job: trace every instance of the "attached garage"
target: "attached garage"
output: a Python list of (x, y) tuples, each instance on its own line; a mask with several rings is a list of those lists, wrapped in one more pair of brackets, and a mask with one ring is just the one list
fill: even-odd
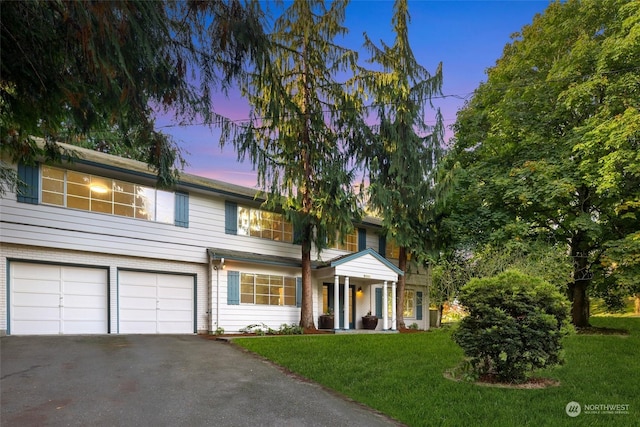
[(174, 334), (195, 333), (195, 276), (164, 273), (118, 270), (118, 317), (119, 333), (148, 334)]
[(10, 304), (9, 309), (10, 333), (18, 335), (85, 334), (108, 334), (108, 269), (22, 262), (10, 262)]

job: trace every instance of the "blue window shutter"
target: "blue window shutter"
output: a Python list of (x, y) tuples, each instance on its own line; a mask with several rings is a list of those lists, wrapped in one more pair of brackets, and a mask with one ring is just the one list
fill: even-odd
[(23, 203), (38, 204), (39, 196), (39, 185), (40, 181), (39, 176), (39, 165), (30, 165), (18, 164), (18, 177), (24, 184), (18, 186), (18, 190), (17, 201)]
[(239, 305), (240, 301), (240, 273), (237, 271), (227, 271), (227, 305)]
[(362, 251), (366, 249), (366, 229), (362, 228), (358, 228), (358, 251)]
[(422, 301), (423, 292), (418, 291), (417, 293), (416, 291), (416, 300), (417, 298), (416, 305), (416, 320), (422, 320), (423, 318), (423, 299)]
[(175, 225), (180, 227), (189, 228), (189, 193), (175, 192)]
[(386, 257), (386, 236), (379, 236), (379, 248), (378, 252), (381, 256)]
[(302, 278), (297, 276), (296, 281), (296, 307), (301, 307), (302, 303)]
[(302, 242), (302, 231), (301, 226), (295, 223), (293, 225), (293, 243), (296, 244), (301, 244)]
[(233, 234), (233, 235), (237, 234), (237, 224), (238, 220), (237, 217), (238, 213), (237, 204), (229, 201), (225, 201), (225, 233), (228, 234)]
[(383, 302), (382, 293), (382, 288), (376, 288), (375, 291), (375, 315), (379, 318), (383, 317), (382, 316), (382, 306)]

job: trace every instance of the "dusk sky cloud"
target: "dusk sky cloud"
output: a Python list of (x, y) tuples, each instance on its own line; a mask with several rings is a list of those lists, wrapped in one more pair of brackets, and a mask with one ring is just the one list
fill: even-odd
[[(485, 70), (494, 65), (513, 34), (532, 22), (535, 15), (544, 12), (550, 1), (438, 1), (422, 0), (408, 2), (411, 19), (409, 32), (411, 46), (418, 61), (432, 73), (439, 62), (443, 62), (443, 98), (434, 99), (434, 105), (441, 109), (447, 128), (455, 122), (456, 114), (480, 83), (486, 79)], [(256, 175), (249, 162), (239, 163), (231, 145), (219, 148), (219, 130), (196, 125), (178, 126), (170, 118), (158, 117), (157, 127), (174, 136), (185, 152), (185, 157), (189, 164), (184, 172), (251, 187), (256, 186)], [(393, 1), (355, 0), (350, 3), (347, 9), (345, 26), (349, 29), (349, 34), (338, 42), (344, 46), (359, 50), (362, 63), (369, 56), (362, 49), (364, 31), (378, 46), (380, 39), (391, 46), (394, 39), (391, 24)], [(219, 96), (215, 102), (216, 112), (235, 120), (248, 119), (248, 104), (237, 91), (231, 91), (228, 97)], [(433, 112), (427, 112), (427, 123), (433, 120)], [(448, 129), (447, 137), (453, 136)]]

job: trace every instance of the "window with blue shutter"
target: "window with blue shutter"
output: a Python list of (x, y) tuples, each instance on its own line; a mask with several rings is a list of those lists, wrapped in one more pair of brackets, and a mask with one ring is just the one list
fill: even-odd
[(422, 320), (423, 318), (423, 301), (422, 296), (423, 298), (423, 292), (418, 291), (417, 293), (416, 291), (416, 320)]
[(384, 236), (379, 236), (379, 248), (378, 252), (382, 257), (386, 257), (386, 237)]
[(225, 201), (225, 233), (230, 234), (237, 235), (238, 215), (238, 211), (237, 204), (229, 201)]
[(19, 183), (18, 188), (17, 201), (23, 203), (38, 204), (39, 196), (39, 165), (30, 165), (18, 164), (18, 177), (21, 182)]
[(382, 296), (383, 291), (382, 288), (376, 288), (375, 291), (375, 314), (378, 318), (382, 318), (382, 314), (383, 294)]
[(175, 192), (175, 225), (180, 227), (189, 228), (189, 193)]
[(237, 271), (227, 271), (227, 305), (240, 305), (240, 273)]
[(362, 251), (366, 249), (366, 229), (362, 228), (358, 228), (358, 251)]
[(300, 308), (302, 304), (302, 278), (297, 276), (296, 281), (296, 307)]

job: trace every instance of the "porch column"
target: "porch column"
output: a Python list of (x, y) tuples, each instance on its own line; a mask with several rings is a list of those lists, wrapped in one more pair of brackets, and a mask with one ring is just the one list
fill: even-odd
[(394, 280), (394, 282), (392, 282), (392, 322), (391, 329), (396, 331), (397, 327), (397, 303), (396, 305), (397, 297), (396, 295), (397, 291), (397, 284)]
[(340, 319), (339, 312), (340, 314), (339, 301), (339, 276), (335, 274), (334, 279), (334, 305), (333, 303), (334, 309), (334, 330), (338, 330), (339, 328)]
[(349, 328), (349, 308), (350, 304), (349, 299), (349, 276), (345, 276), (344, 283), (344, 330), (348, 330)]
[(382, 298), (382, 302), (383, 300), (382, 307), (383, 329), (383, 330), (387, 330), (389, 329), (388, 318), (388, 300), (387, 281), (383, 281)]

